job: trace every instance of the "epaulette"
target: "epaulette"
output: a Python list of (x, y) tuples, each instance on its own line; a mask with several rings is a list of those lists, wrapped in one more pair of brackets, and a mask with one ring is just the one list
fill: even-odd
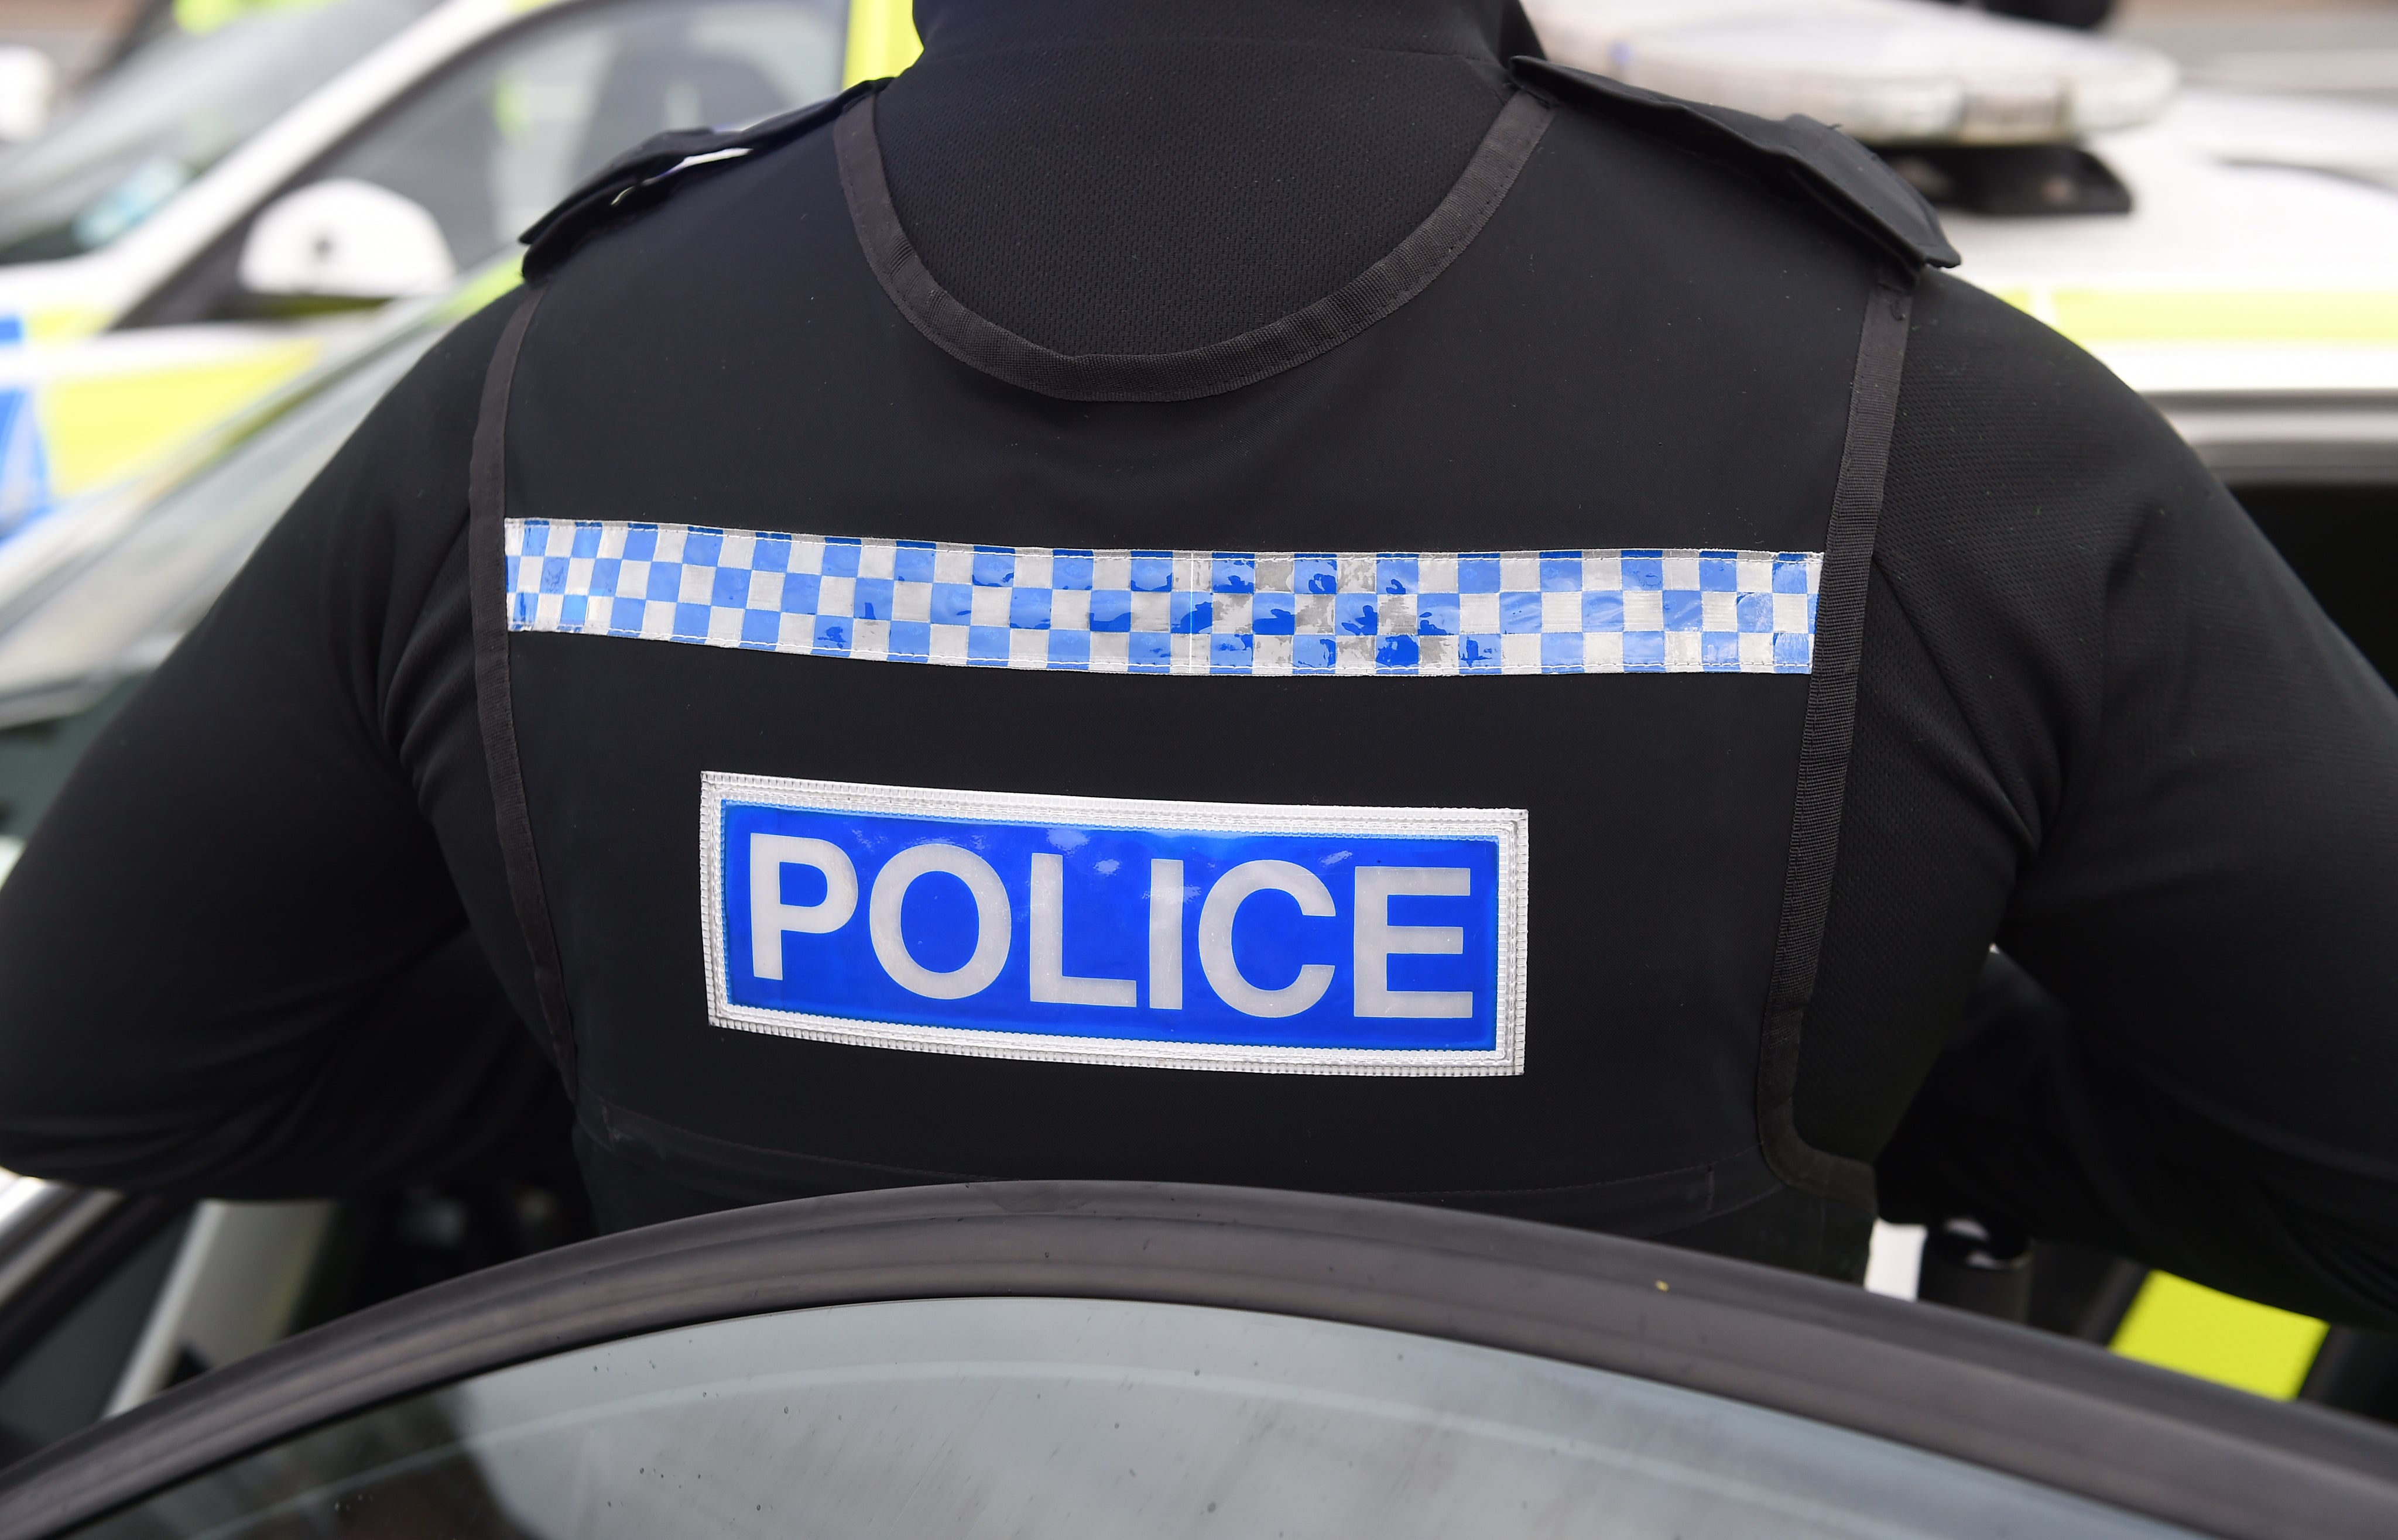
[(519, 237), (528, 248), (523, 259), (523, 275), (529, 283), (546, 275), (586, 238), (665, 199), (696, 169), (725, 164), (789, 142), (832, 121), (851, 101), (886, 82), (863, 82), (832, 98), (734, 130), (688, 129), (659, 133), (613, 160), (546, 213)]
[(1925, 197), (1866, 147), (1839, 130), (1800, 114), (1775, 121), (1732, 110), (1680, 100), (1541, 60), (1518, 57), (1511, 65), (1516, 79), (1529, 88), (1704, 155), (1744, 163), (1785, 178), (1909, 267), (1956, 265), (1960, 260)]

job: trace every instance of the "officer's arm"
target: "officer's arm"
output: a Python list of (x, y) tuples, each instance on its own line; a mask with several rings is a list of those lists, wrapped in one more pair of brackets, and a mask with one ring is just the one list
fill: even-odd
[(2243, 1128), (2237, 1115), (2193, 1105), (2165, 1077), (2147, 1072), (2114, 1050), (2104, 1036), (2081, 1029), (2068, 1011), (2004, 955), (1992, 954), (1965, 1029), (1948, 1050), (1884, 1157), (1885, 1201), (1912, 1219), (1963, 1213), (2029, 1216), (2038, 1233), (2093, 1241), (2222, 1289), (2346, 1323), (2398, 1326), (2391, 1237), (2398, 1232), (2398, 1183), (2356, 1158), (2270, 1131)]
[(505, 1156), (517, 1141), (562, 1138), (562, 1099), (474, 940), (428, 813), (481, 798), (481, 827), (492, 824), (472, 722), (471, 649), (462, 646), (464, 478), (480, 374), (494, 328), (481, 316), (465, 325), (395, 391), (298, 502), (206, 619), (106, 730), (49, 812), (0, 893), (0, 1166), (79, 1183), (227, 1197), (307, 1196), (388, 1186)]
[[(2153, 413), (2092, 362), (2004, 308), (1944, 281), (1921, 309), (1939, 334), (1917, 333), (1878, 569), (1860, 734), (1926, 763), (1924, 804), (1980, 805), (1976, 825), (1923, 821), (1917, 875), (2010, 868), (1997, 940), (2038, 984), (1942, 1058), (1880, 1165), (1886, 1196), (1902, 1207), (1980, 1213), (2041, 1234), (2100, 1243), (2201, 1281), (2331, 1319), (2398, 1325), (2398, 698), (2330, 623), (2243, 513)], [(1848, 870), (1851, 930), (1876, 924)], [(1872, 663), (1875, 626), (1889, 656), (1914, 655), (1920, 666)], [(1911, 811), (1882, 807), (1852, 814), (1905, 826)]]

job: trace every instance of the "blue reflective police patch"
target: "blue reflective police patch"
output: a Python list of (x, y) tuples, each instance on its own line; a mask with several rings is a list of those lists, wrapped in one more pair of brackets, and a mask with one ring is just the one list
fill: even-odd
[(1528, 827), (1523, 810), (1287, 806), (1118, 799), (879, 786), (710, 772), (702, 776), (703, 928), (712, 1018), (718, 1025), (871, 1047), (1075, 1063), (1285, 1073), (1445, 1076), (1510, 1075), (1523, 1072)]

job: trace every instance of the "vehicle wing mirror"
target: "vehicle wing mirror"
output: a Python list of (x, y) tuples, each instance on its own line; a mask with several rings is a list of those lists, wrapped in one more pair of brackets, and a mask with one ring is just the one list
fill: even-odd
[(244, 288), (256, 295), (343, 301), (373, 301), (440, 290), (457, 277), (456, 262), (437, 220), (422, 204), (376, 184), (354, 179), (331, 179), (296, 189), (269, 205), (255, 220), (240, 254), (239, 276)]
[(22, 46), (0, 46), (0, 142), (20, 142), (36, 137), (47, 121), (56, 98), (57, 70), (49, 56), (35, 48)]

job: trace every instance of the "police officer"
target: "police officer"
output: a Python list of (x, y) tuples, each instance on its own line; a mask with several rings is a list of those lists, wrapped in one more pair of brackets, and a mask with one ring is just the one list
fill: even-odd
[(236, 1195), (336, 1191), (425, 1176), (541, 1125), (545, 1076), (572, 1091), (574, 1144), (606, 1224), (849, 1188), (989, 1177), (1116, 1176), (1343, 1190), (1594, 1225), (1854, 1277), (1876, 1206), (1875, 1159), (1933, 1066), (1995, 938), (2064, 1003), (2070, 1030), (2005, 1034), (2007, 1081), (1947, 1098), (1893, 1182), (2329, 1316), (2388, 1321), (2398, 1302), (2391, 901), (2398, 870), (2398, 704), (2158, 417), (2070, 345), (1938, 270), (1955, 258), (1914, 194), (1831, 130), (1689, 106), (1502, 51), (1497, 0), (920, 0), (924, 57), (901, 77), (744, 132), (674, 136), (621, 163), (536, 227), (523, 291), (461, 327), (383, 404), (86, 762), (0, 895), (0, 1160), (80, 1181)]

